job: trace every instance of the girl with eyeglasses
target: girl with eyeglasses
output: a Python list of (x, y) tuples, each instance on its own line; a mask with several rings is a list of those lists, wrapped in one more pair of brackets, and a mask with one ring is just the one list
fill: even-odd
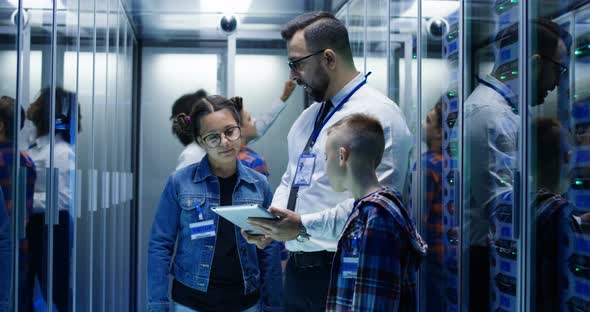
[[(178, 170), (169, 177), (161, 197), (154, 220), (148, 248), (148, 311), (170, 311), (172, 302), (174, 311), (281, 311), (283, 299), (281, 267), (278, 242), (274, 242), (264, 249), (258, 249), (253, 245), (247, 243), (240, 233), (240, 229), (210, 210), (212, 206), (255, 204), (268, 207), (272, 199), (272, 192), (265, 176), (241, 164), (237, 157), (241, 143), (241, 121), (234, 102), (218, 95), (212, 95), (197, 101), (189, 117), (181, 113), (177, 123), (191, 130), (197, 143), (208, 153), (200, 162)], [(171, 297), (169, 299), (169, 272), (173, 277)]]

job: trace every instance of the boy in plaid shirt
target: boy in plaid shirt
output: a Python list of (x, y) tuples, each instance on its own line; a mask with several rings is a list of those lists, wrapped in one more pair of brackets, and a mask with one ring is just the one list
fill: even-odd
[(384, 148), (384, 135), (382, 126), (375, 118), (362, 114), (354, 114), (344, 118), (329, 128), (325, 151), (328, 177), (333, 189), (337, 191), (350, 191), (355, 199), (354, 207), (339, 238), (337, 248), (332, 267), (331, 280), (326, 309), (328, 311), (417, 311), (416, 275), (421, 258), (425, 255), (427, 246), (418, 234), (414, 223), (400, 200), (401, 196), (393, 190), (380, 186), (375, 171), (381, 160)]

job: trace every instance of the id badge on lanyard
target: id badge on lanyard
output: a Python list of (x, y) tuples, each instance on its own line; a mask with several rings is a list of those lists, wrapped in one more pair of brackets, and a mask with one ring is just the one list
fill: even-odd
[(358, 228), (357, 222), (352, 232), (347, 237), (349, 243), (343, 255), (342, 260), (342, 267), (341, 265), (342, 276), (346, 279), (356, 279), (357, 275), (359, 259), (359, 246), (362, 232), (362, 228)]
[(358, 266), (359, 258), (358, 256), (356, 257), (342, 257), (341, 271), (344, 279), (356, 279), (358, 270)]
[(312, 176), (315, 170), (316, 154), (309, 152), (305, 152), (301, 154), (298, 162), (294, 181), (294, 185), (299, 187), (304, 186), (311, 186)]
[[(317, 156), (311, 151), (320, 133), (323, 128), (334, 114), (341, 109), (344, 104), (348, 101), (350, 97), (364, 85), (366, 84), (367, 78), (371, 73), (371, 71), (365, 75), (365, 79), (360, 83), (346, 96), (342, 100), (321, 123), (320, 127), (313, 132), (308, 146), (306, 146), (305, 150), (300, 156), (298, 161), (294, 179), (293, 186), (297, 187), (310, 186), (315, 167)], [(318, 117), (316, 115), (316, 123)], [(320, 115), (318, 111), (318, 116)]]
[(201, 207), (199, 204), (195, 204), (195, 208), (196, 208), (199, 221), (189, 224), (191, 239), (192, 240), (200, 239), (204, 238), (216, 236), (216, 230), (214, 220), (204, 220)]

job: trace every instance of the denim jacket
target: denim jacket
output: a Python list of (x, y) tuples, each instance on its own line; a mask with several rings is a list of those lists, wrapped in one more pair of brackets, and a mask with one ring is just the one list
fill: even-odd
[[(169, 311), (169, 273), (173, 274), (178, 281), (194, 289), (206, 292), (208, 288), (210, 269), (213, 259), (216, 237), (211, 237), (192, 240), (189, 225), (199, 220), (196, 207), (200, 205), (204, 220), (213, 220), (217, 229), (218, 215), (210, 210), (211, 206), (220, 205), (219, 179), (211, 173), (208, 157), (204, 157), (202, 161), (176, 171), (169, 177), (161, 197), (154, 220), (148, 246), (147, 268), (148, 284), (148, 311)], [(246, 295), (260, 289), (262, 311), (283, 311), (283, 294), (279, 244), (275, 241), (262, 251), (254, 245), (248, 244), (240, 233), (240, 229), (236, 227), (235, 233)], [(246, 204), (259, 204), (264, 207), (268, 207), (272, 199), (272, 191), (265, 177), (237, 161), (237, 180), (232, 199), (233, 205)], [(177, 242), (176, 252), (173, 257), (174, 247)]]
[(0, 275), (0, 312), (8, 312), (10, 307), (12, 268), (12, 235), (10, 225), (10, 220), (8, 215), (2, 190), (0, 188), (0, 270), (3, 272)]

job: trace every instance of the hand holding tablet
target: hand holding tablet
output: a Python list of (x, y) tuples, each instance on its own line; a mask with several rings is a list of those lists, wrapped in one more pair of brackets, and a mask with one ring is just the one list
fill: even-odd
[(250, 234), (262, 234), (261, 232), (251, 226), (247, 222), (248, 218), (260, 218), (274, 220), (278, 220), (278, 218), (272, 214), (267, 210), (257, 204), (253, 204), (249, 205), (240, 205), (222, 206), (212, 207), (211, 210), (231, 222), (245, 231)]

